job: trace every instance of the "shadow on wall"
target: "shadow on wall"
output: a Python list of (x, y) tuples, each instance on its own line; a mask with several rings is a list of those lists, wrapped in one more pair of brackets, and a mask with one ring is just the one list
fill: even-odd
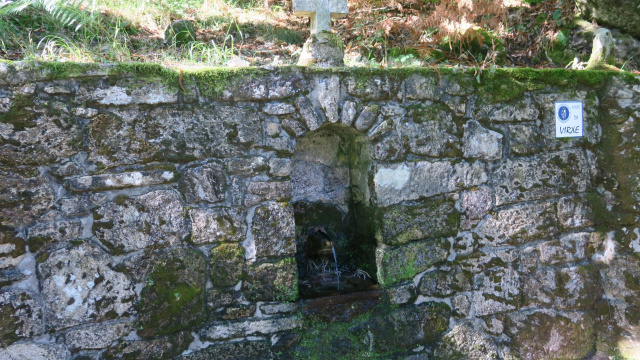
[(297, 251), (296, 257), (298, 266), (300, 297), (313, 298), (377, 289), (375, 257), (376, 242), (374, 235), (373, 208), (370, 204), (369, 194), (368, 175), (371, 166), (370, 145), (365, 136), (346, 126), (340, 125), (329, 125), (309, 134), (298, 141), (292, 160), (292, 175), (293, 205), (295, 214)]

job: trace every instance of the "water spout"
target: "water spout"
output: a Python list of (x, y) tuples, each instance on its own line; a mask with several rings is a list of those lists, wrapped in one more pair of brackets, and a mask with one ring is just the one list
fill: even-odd
[(335, 248), (332, 241), (330, 241), (331, 246), (334, 258), (336, 268), (335, 272), (337, 276), (337, 289), (339, 292), (340, 288), (340, 272), (338, 268), (337, 258)]

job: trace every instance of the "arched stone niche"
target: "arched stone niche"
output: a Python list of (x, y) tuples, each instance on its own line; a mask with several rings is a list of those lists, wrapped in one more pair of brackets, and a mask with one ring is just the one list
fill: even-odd
[(330, 124), (299, 138), (292, 159), (291, 179), (292, 183), (292, 203), (295, 215), (298, 274), (300, 297), (311, 298), (370, 290), (377, 287), (375, 255), (376, 244), (373, 219), (373, 208), (370, 202), (369, 177), (371, 166), (370, 144), (367, 137), (344, 125)]

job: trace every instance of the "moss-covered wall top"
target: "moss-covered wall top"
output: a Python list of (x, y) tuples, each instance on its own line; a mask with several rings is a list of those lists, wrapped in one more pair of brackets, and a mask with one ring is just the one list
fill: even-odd
[[(147, 64), (96, 64), (0, 62), (0, 359), (359, 359), (365, 357), (387, 359), (584, 359), (594, 356), (640, 357), (640, 153), (640, 80), (630, 74), (590, 71), (511, 69), (364, 69), (262, 68), (175, 70)], [(584, 102), (584, 137), (556, 139), (553, 104), (566, 99)], [(327, 297), (300, 301), (299, 287), (330, 287), (333, 281), (344, 286)], [(331, 229), (313, 254), (300, 249), (310, 237), (323, 235), (323, 229)], [(366, 290), (345, 294), (346, 285), (366, 281)]]

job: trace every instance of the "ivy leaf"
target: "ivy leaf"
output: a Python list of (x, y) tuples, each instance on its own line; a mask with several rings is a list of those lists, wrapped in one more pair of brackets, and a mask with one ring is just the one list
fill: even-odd
[(560, 18), (562, 14), (561, 15), (561, 11), (560, 9), (556, 9), (553, 14), (553, 18), (554, 20), (558, 20)]

